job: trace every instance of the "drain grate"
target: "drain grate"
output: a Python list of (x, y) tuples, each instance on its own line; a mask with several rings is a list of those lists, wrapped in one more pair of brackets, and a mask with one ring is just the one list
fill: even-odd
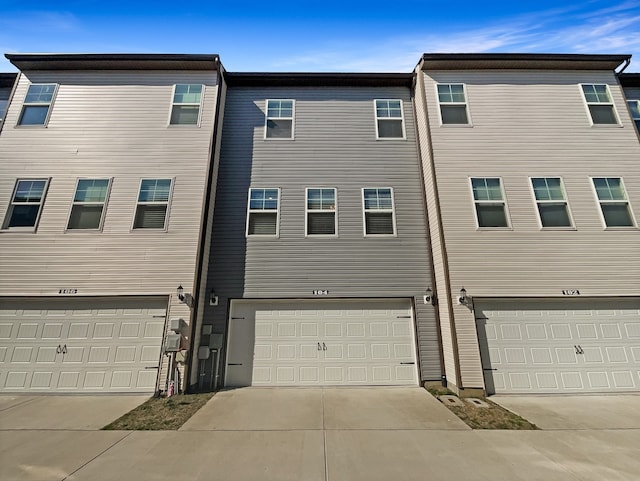
[(476, 398), (466, 398), (465, 401), (469, 404), (475, 407), (482, 408), (489, 408), (489, 404), (484, 401), (480, 399)]
[(450, 395), (443, 395), (438, 397), (439, 400), (444, 404), (448, 406), (464, 407), (464, 403), (456, 396)]

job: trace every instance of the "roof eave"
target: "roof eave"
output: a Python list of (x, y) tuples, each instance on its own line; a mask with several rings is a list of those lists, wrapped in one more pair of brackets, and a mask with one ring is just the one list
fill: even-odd
[(12, 54), (4, 54), (9, 61), (21, 71), (44, 70), (220, 70), (219, 56), (215, 54), (36, 54)]

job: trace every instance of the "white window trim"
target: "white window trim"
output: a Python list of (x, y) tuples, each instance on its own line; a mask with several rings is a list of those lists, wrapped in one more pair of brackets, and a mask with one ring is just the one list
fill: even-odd
[[(280, 99), (278, 98), (265, 99), (265, 118), (263, 139), (270, 141), (287, 141), (295, 139), (295, 128), (296, 106), (296, 102), (294, 99), (284, 98)], [(292, 125), (291, 128), (291, 137), (267, 137), (267, 125), (269, 119), (282, 120), (291, 120)], [(292, 117), (269, 117), (268, 115), (269, 101), (292, 101)]]
[[(476, 230), (488, 230), (492, 231), (505, 230), (513, 230), (506, 194), (502, 177), (498, 176), (485, 175), (483, 176), (474, 176), (468, 178), (469, 189), (472, 205), (473, 203), (473, 210)], [(472, 179), (499, 179), (501, 191), (503, 197), (502, 202), (504, 205), (506, 221), (507, 221), (507, 226), (503, 227), (491, 227), (479, 226), (477, 209), (476, 205), (481, 203), (494, 204), (498, 202), (493, 200), (487, 201), (478, 201), (474, 199)]]
[[(247, 209), (245, 233), (245, 238), (279, 238), (280, 213), (281, 205), (281, 189), (278, 187), (250, 187), (248, 192), (247, 201)], [(273, 213), (273, 209), (250, 209), (251, 191), (254, 190), (271, 189), (276, 189), (278, 193), (276, 215), (276, 230), (275, 234), (249, 234), (249, 222), (251, 213)]]
[[(8, 203), (7, 208), (2, 226), (2, 231), (21, 232), (34, 232), (37, 230), (44, 206), (44, 204), (50, 183), (51, 178), (39, 177), (19, 177), (21, 178), (16, 178), (9, 203)], [(9, 213), (13, 213), (13, 205), (31, 205), (35, 203), (15, 203), (14, 200), (19, 181), (45, 181), (45, 185), (43, 189), (41, 200), (40, 199), (38, 214), (35, 221), (34, 226), (17, 227), (9, 227), (10, 218)]]
[[(174, 84), (172, 88), (171, 101), (168, 119), (167, 120), (167, 126), (173, 128), (191, 128), (200, 127), (201, 123), (203, 104), (204, 97), (205, 91), (205, 84), (190, 84), (180, 83), (178, 84)], [(173, 109), (175, 105), (182, 106), (198, 106), (198, 116), (196, 124), (172, 124), (171, 120)], [(174, 101), (175, 97), (175, 92), (177, 85), (201, 85), (202, 89), (199, 103), (177, 103)]]
[[(404, 104), (403, 100), (398, 98), (392, 99), (382, 98), (384, 99), (374, 99), (373, 105), (374, 113), (376, 140), (387, 141), (391, 141), (406, 140), (406, 125), (404, 113)], [(402, 137), (380, 137), (379, 134), (377, 110), (377, 101), (400, 101), (401, 116), (398, 120), (401, 120), (402, 133)], [(381, 117), (380, 119), (384, 120), (388, 119), (393, 120), (397, 120), (399, 118), (391, 117)]]
[[(68, 212), (67, 221), (65, 229), (65, 232), (93, 232), (91, 233), (102, 232), (108, 203), (110, 196), (111, 188), (113, 181), (113, 177), (82, 177), (76, 179), (71, 205)], [(74, 205), (99, 205), (103, 204), (99, 227), (95, 229), (70, 229), (69, 224)], [(75, 202), (75, 196), (77, 192), (78, 185), (81, 180), (108, 180), (107, 189), (104, 202)]]
[[(395, 195), (393, 187), (383, 186), (366, 186), (361, 188), (362, 217), (363, 229), (363, 233), (364, 237), (387, 238), (397, 237), (396, 213), (395, 208)], [(366, 212), (391, 213), (392, 215), (393, 234), (368, 234), (366, 227)], [(392, 206), (391, 209), (365, 209), (365, 198), (364, 193), (366, 189), (389, 189), (391, 194), (391, 202)]]
[[(331, 238), (338, 237), (338, 207), (337, 188), (331, 187), (307, 187), (305, 190), (305, 237), (327, 237)], [(308, 231), (308, 217), (309, 213), (334, 213), (334, 234), (310, 234)], [(335, 205), (333, 210), (329, 209), (308, 209), (308, 194), (309, 190), (313, 190), (315, 189), (334, 190), (334, 199)]]
[[(440, 127), (451, 128), (466, 128), (473, 127), (473, 124), (470, 112), (468, 97), (466, 86), (466, 84), (458, 82), (438, 82), (435, 86), (435, 98), (438, 105), (438, 111), (440, 123)], [(443, 122), (441, 105), (449, 105), (453, 106), (464, 105), (467, 117), (467, 124), (451, 124)], [(438, 90), (438, 85), (462, 85), (465, 98), (465, 102), (440, 102)]]
[(631, 104), (635, 103), (637, 106), (637, 110), (640, 111), (640, 100), (636, 99), (628, 99), (627, 102), (629, 113), (632, 123), (636, 129), (639, 134), (640, 134), (640, 129), (636, 124), (637, 120), (638, 121), (640, 122), (640, 115), (639, 117), (635, 117), (633, 116), (633, 112), (631, 108)]
[[(27, 90), (23, 98), (23, 102), (18, 117), (16, 127), (21, 128), (46, 128), (48, 125), (55, 101), (57, 97), (57, 93), (59, 88), (59, 83), (40, 82), (35, 83), (30, 83), (27, 88)], [(34, 85), (54, 85), (54, 91), (50, 102), (46, 103), (42, 102), (26, 102), (26, 98), (29, 92), (29, 88)], [(29, 124), (25, 125), (21, 124), (22, 119), (24, 114), (25, 106), (44, 106), (47, 105), (48, 107), (47, 115), (43, 124)]]
[[(575, 226), (574, 220), (571, 209), (569, 205), (568, 198), (564, 183), (564, 179), (560, 176), (529, 176), (529, 185), (537, 217), (540, 230), (577, 230)], [(540, 214), (538, 207), (538, 204), (558, 204), (562, 202), (565, 204), (571, 226), (544, 226)], [(558, 200), (539, 200), (536, 198), (535, 191), (533, 184), (533, 178), (559, 179), (561, 186), (564, 199), (562, 201)]]
[[(130, 229), (131, 232), (150, 232), (154, 233), (163, 232), (167, 232), (169, 227), (169, 218), (175, 182), (175, 177), (145, 177), (140, 179), (136, 193), (133, 216)], [(163, 228), (135, 228), (135, 222), (138, 205), (165, 205), (167, 206), (165, 216)], [(170, 187), (167, 202), (139, 202), (138, 200), (140, 193), (142, 182), (146, 180), (164, 180), (166, 179), (170, 180)]]
[[(621, 121), (617, 111), (609, 85), (600, 83), (582, 83), (578, 85), (590, 124), (591, 127), (600, 128), (618, 128), (622, 127)], [(595, 124), (589, 108), (590, 105), (610, 105), (617, 123), (614, 124)], [(588, 102), (584, 91), (583, 87), (588, 85), (604, 85), (611, 100), (610, 102)]]
[[(589, 177), (593, 194), (598, 207), (599, 214), (604, 230), (635, 230), (639, 228), (635, 217), (624, 181), (623, 176), (616, 176), (602, 175), (600, 176), (593, 176)], [(619, 178), (624, 191), (626, 199), (624, 200), (600, 200), (596, 189), (594, 179), (597, 178)], [(618, 204), (626, 202), (633, 226), (608, 226), (602, 209), (602, 204), (612, 203), (613, 204)]]

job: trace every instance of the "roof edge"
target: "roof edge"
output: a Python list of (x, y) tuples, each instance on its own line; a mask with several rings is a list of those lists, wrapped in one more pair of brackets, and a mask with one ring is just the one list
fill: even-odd
[(611, 55), (607, 54), (567, 54), (545, 53), (424, 53), (418, 66), (423, 70), (499, 69), (530, 69), (571, 70), (614, 70), (622, 64), (630, 61), (632, 55), (628, 54)]
[(215, 54), (70, 54), (34, 53), (8, 53), (4, 56), (21, 71), (36, 70), (181, 70), (219, 70), (221, 67), (219, 55)]
[(256, 72), (227, 72), (225, 78), (229, 86), (239, 87), (243, 86), (284, 87), (307, 86), (329, 87), (334, 86), (382, 86), (387, 87), (392, 86), (411, 87), (413, 79), (413, 73), (308, 73), (300, 72), (278, 73)]

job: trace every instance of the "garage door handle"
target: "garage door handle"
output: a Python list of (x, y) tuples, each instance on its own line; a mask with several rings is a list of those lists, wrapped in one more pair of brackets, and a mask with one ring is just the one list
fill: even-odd
[(584, 352), (580, 345), (574, 345), (575, 351), (576, 349), (576, 354), (584, 354)]
[(238, 366), (242, 365), (242, 363), (227, 363), (228, 366)]
[(327, 349), (327, 348), (324, 342), (322, 343), (323, 351), (326, 351)]
[(483, 368), (483, 371), (496, 371), (499, 369), (495, 368)]
[(317, 349), (318, 351), (322, 350), (322, 348), (320, 342), (318, 342), (317, 345)]
[(399, 364), (404, 365), (413, 365), (416, 363), (414, 362), (402, 362)]
[(147, 366), (143, 369), (159, 369), (159, 366)]

